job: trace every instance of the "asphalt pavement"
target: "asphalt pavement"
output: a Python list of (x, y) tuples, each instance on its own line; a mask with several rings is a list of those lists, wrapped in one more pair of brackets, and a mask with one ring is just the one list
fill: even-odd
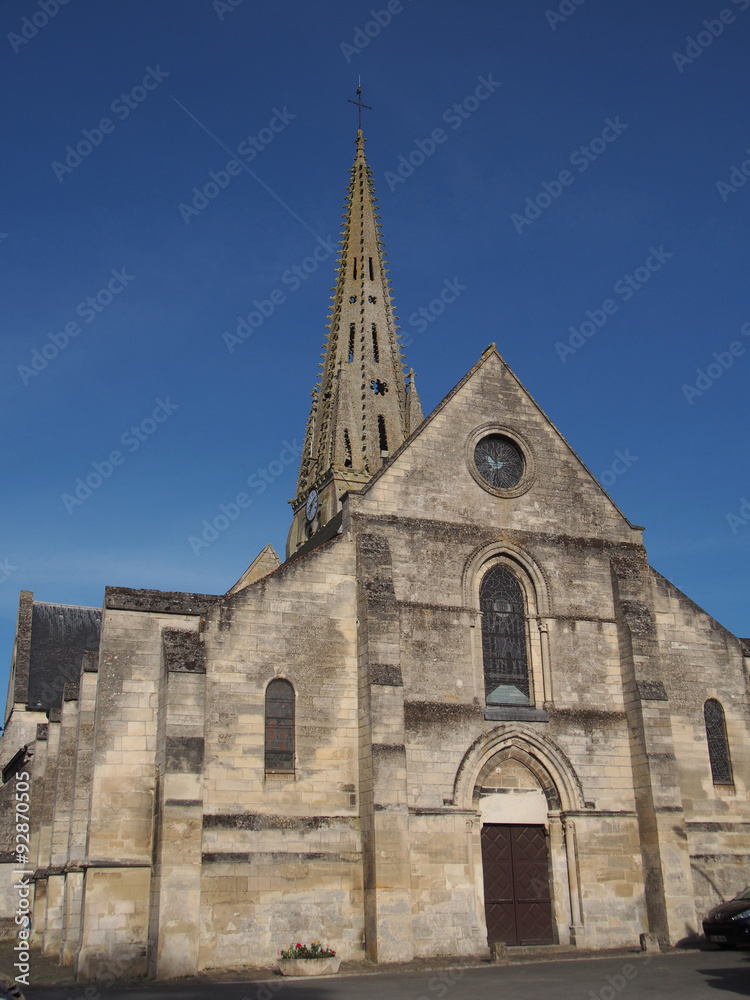
[(491, 965), (423, 971), (376, 971), (366, 975), (348, 974), (304, 980), (276, 977), (248, 982), (218, 982), (186, 980), (107, 988), (84, 984), (62, 988), (32, 987), (23, 989), (27, 1000), (552, 1000), (720, 1000), (733, 997), (750, 997), (750, 950), (733, 951), (686, 951), (651, 956), (640, 953), (602, 958), (588, 958), (496, 966)]

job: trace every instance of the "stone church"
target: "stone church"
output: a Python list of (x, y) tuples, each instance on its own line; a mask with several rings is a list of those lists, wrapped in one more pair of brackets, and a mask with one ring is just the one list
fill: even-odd
[(423, 417), (413, 373), (404, 367), (365, 142), (358, 131), (323, 363), (313, 395), (284, 563), (268, 545), (226, 595), (106, 588), (101, 610), (43, 603), (22, 592), (1, 755), (3, 919), (9, 937), (14, 928), (15, 786), (25, 773), (30, 784), (28, 869), (33, 872), (32, 941), (85, 979), (124, 972), (162, 978), (239, 965), (269, 965), (288, 943), (320, 938), (345, 958), (392, 963), (428, 956), (485, 956), (490, 942), (595, 948), (636, 946), (644, 931), (671, 945), (697, 934), (706, 909), (750, 883), (750, 767), (749, 642), (732, 635), (649, 565), (640, 528), (629, 522), (491, 345), (429, 416)]

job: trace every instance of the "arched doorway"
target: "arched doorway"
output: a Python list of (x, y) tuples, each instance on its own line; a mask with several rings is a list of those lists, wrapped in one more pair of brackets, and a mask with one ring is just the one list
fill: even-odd
[(458, 771), (454, 787), (454, 803), (472, 811), (480, 822), (474, 822), (475, 883), (480, 912), (484, 912), (489, 943), (504, 941), (510, 945), (551, 944), (584, 944), (574, 813), (584, 808), (582, 789), (569, 761), (553, 742), (529, 726), (520, 725), (483, 735), (468, 751)]

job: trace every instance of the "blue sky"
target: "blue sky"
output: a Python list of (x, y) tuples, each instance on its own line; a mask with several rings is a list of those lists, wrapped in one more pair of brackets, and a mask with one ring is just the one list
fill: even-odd
[[(733, 632), (750, 635), (747, 594), (750, 514), (747, 450), (750, 347), (747, 236), (750, 219), (749, 0), (569, 0), (345, 2), (154, 0), (5, 0), (0, 13), (0, 85), (4, 94), (0, 263), (3, 279), (0, 379), (5, 427), (0, 548), (0, 670), (10, 665), (19, 590), (33, 590), (38, 600), (101, 606), (105, 585), (224, 593), (269, 540), (283, 554), (301, 442), (322, 343), (343, 203), (356, 128), (355, 91), (361, 73), (366, 133), (406, 350), (428, 413), (492, 342), (631, 521), (644, 525), (651, 563)], [(189, 543), (244, 490), (254, 501), (205, 547)], [(257, 301), (267, 314), (246, 340), (225, 341)], [(462, 288), (441, 315), (435, 301), (448, 280)], [(242, 171), (229, 173), (227, 148), (241, 151)], [(76, 485), (90, 477), (90, 495)]]

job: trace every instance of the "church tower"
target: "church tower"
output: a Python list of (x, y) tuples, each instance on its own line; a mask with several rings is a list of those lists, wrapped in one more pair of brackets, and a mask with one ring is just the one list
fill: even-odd
[(412, 370), (406, 378), (379, 222), (371, 170), (365, 156), (363, 131), (358, 129), (355, 158), (350, 175), (336, 280), (318, 384), (314, 387), (296, 493), (292, 503), (294, 517), (287, 544), (287, 558), (338, 514), (342, 494), (363, 487), (423, 419)]

